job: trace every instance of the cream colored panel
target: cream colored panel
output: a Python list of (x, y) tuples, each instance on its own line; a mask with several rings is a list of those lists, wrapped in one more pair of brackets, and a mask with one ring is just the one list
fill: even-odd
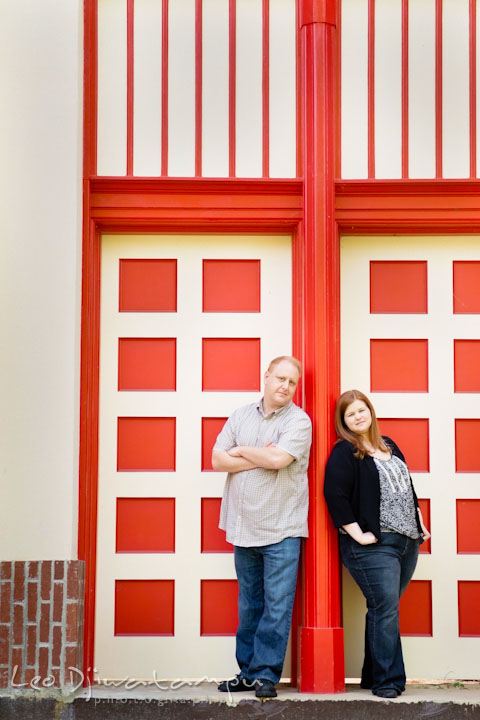
[(376, 0), (375, 7), (375, 177), (380, 178), (400, 178), (402, 174), (402, 9), (401, 0)]
[(168, 71), (169, 83), (168, 100), (168, 175), (173, 176), (193, 176), (195, 172), (195, 0), (169, 0), (169, 66)]
[(127, 55), (126, 0), (99, 0), (98, 5), (98, 117), (97, 140), (97, 175), (126, 175), (127, 107)]
[(209, 177), (227, 177), (229, 172), (229, 0), (203, 0), (203, 67), (202, 90), (202, 175)]
[[(457, 580), (479, 579), (478, 555), (456, 555), (456, 498), (478, 497), (478, 473), (455, 473), (454, 418), (478, 417), (478, 394), (453, 392), (453, 339), (458, 338), (478, 338), (480, 330), (477, 315), (453, 315), (452, 310), (452, 264), (454, 260), (480, 260), (479, 237), (423, 237), (343, 237), (341, 241), (341, 305), (342, 391), (356, 386), (370, 396), (380, 418), (428, 418), (430, 427), (430, 469), (428, 473), (413, 473), (417, 496), (431, 500), (432, 553), (420, 556), (414, 579), (432, 581), (433, 637), (406, 637), (402, 640), (408, 678), (478, 678), (479, 640), (472, 638), (458, 638)], [(429, 352), (429, 391), (425, 393), (370, 393), (370, 338), (428, 338)], [(369, 314), (369, 264), (371, 260), (420, 260), (428, 262), (428, 313), (419, 315)], [(344, 570), (344, 605), (346, 676), (358, 678), (361, 669), (365, 604), (360, 592)]]
[(269, 173), (271, 177), (295, 177), (296, 173), (296, 17), (295, 0), (276, 0), (270, 4), (269, 18), (270, 22), (269, 48), (270, 52), (269, 64), (270, 68), (269, 81), (269, 113), (270, 117), (269, 134)]
[[(476, 143), (477, 151), (476, 155), (477, 169), (477, 177), (479, 176), (480, 160), (480, 123), (477, 121), (480, 116), (480, 53), (477, 48), (476, 59), (476, 115), (477, 119), (476, 134)], [(477, 12), (476, 21), (476, 37), (480, 38), (480, 13)]]
[(343, 0), (341, 6), (342, 10), (341, 31), (341, 147), (342, 177), (346, 179), (364, 178), (368, 176), (368, 58), (368, 0)]
[(409, 0), (409, 177), (414, 178), (435, 178), (435, 0)]
[[(100, 435), (95, 663), (99, 676), (105, 678), (152, 678), (154, 671), (158, 678), (219, 678), (231, 676), (236, 672), (234, 637), (200, 637), (200, 580), (205, 579), (235, 579), (232, 554), (200, 553), (200, 503), (202, 497), (221, 497), (225, 473), (201, 472), (201, 417), (227, 417), (236, 407), (259, 398), (260, 392), (202, 392), (202, 337), (261, 337), (261, 369), (276, 355), (291, 352), (292, 323), (291, 240), (290, 236), (120, 236), (108, 235), (102, 241), (101, 353), (100, 366)], [(115, 578), (167, 578), (175, 580), (175, 637), (114, 637), (114, 594)], [(115, 498), (122, 497), (174, 497), (176, 501), (176, 553), (115, 553)], [(176, 472), (116, 472), (116, 425), (118, 416), (153, 416), (176, 417)], [(118, 337), (177, 337), (177, 390), (173, 392), (117, 392)], [(118, 271), (120, 258), (177, 258), (177, 313), (118, 313)], [(261, 313), (202, 313), (202, 259), (259, 259), (261, 263)], [(290, 674), (288, 662), (284, 673)]]
[(236, 5), (236, 166), (236, 176), (241, 177), (262, 177), (262, 37), (262, 0), (239, 0)]
[(447, 178), (464, 178), (469, 177), (469, 0), (443, 0), (443, 176)]
[(134, 174), (138, 176), (159, 176), (161, 172), (162, 108), (162, 0), (135, 0), (134, 9)]

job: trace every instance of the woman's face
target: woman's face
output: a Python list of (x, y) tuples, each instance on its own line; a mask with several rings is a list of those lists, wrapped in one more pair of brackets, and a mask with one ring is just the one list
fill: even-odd
[(349, 405), (347, 407), (344, 414), (344, 420), (345, 424), (349, 430), (357, 434), (362, 435), (367, 434), (371, 426), (372, 420), (371, 412), (363, 400), (355, 400)]

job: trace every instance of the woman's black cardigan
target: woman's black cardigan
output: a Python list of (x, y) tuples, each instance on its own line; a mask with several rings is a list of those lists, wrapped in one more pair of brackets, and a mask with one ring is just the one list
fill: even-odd
[[(357, 522), (364, 533), (370, 531), (381, 541), (380, 522), (380, 484), (378, 471), (373, 458), (367, 454), (362, 460), (354, 456), (356, 449), (353, 444), (343, 439), (335, 445), (330, 455), (326, 466), (324, 492), (328, 508), (336, 528), (352, 523)], [(383, 439), (393, 454), (405, 462), (405, 458), (396, 444), (389, 438), (384, 436)], [(410, 478), (415, 506), (418, 508), (418, 501)], [(417, 512), (416, 519), (419, 533), (423, 533)]]

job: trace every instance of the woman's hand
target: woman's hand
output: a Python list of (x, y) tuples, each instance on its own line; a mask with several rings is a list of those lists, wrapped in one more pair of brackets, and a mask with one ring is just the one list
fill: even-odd
[(362, 530), (357, 522), (344, 525), (343, 528), (355, 541), (362, 545), (368, 545), (377, 543), (378, 541), (375, 535), (371, 531), (363, 532)]
[(359, 544), (363, 545), (367, 545), (374, 544), (378, 542), (378, 540), (372, 532), (368, 531), (364, 533), (363, 533), (361, 538), (358, 540)]

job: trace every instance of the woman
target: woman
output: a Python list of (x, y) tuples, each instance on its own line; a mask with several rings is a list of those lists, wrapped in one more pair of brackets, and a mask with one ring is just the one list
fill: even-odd
[(342, 394), (336, 403), (335, 424), (338, 438), (327, 463), (324, 490), (329, 511), (339, 532), (339, 542), (343, 562), (362, 591), (367, 601), (367, 609), (365, 636), (365, 657), (362, 670), (361, 687), (371, 689), (374, 695), (395, 699), (405, 688), (405, 674), (399, 630), (399, 600), (413, 574), (417, 561), (420, 543), (429, 538), (430, 534), (424, 525), (417, 499), (404, 457), (398, 447), (389, 437), (381, 437), (373, 405), (364, 394), (355, 389)]

